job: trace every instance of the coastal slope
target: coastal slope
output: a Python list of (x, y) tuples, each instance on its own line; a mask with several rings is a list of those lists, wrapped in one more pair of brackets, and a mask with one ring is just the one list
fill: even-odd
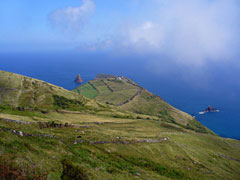
[(35, 109), (45, 110), (56, 109), (57, 106), (62, 106), (71, 109), (78, 108), (78, 109), (86, 107), (90, 108), (91, 107), (97, 107), (97, 103), (94, 102), (82, 96), (67, 90), (61, 87), (56, 86), (52, 84), (36, 79), (13, 73), (4, 71), (0, 71), (0, 104), (3, 105), (10, 106), (15, 108), (24, 109), (37, 110)]
[[(142, 103), (144, 99), (153, 99), (157, 102), (159, 98), (146, 92), (145, 98), (144, 91), (136, 96), (132, 101), (122, 105), (114, 104), (108, 98), (108, 104), (104, 104), (92, 99), (85, 98), (78, 94), (42, 81), (11, 73), (3, 72), (0, 82), (1, 86), (0, 121), (0, 179), (29, 180), (35, 179), (48, 180), (74, 179), (95, 180), (118, 180), (127, 179), (131, 180), (142, 179), (157, 180), (161, 179), (166, 180), (215, 180), (224, 179), (233, 180), (240, 179), (240, 142), (236, 140), (223, 138), (209, 132), (200, 132), (187, 127), (180, 123), (171, 121), (174, 116), (168, 117), (171, 111), (163, 116), (151, 115), (149, 110), (140, 115), (136, 110), (126, 111), (121, 108), (135, 101)], [(30, 82), (35, 82), (39, 85), (34, 88), (34, 92), (41, 92), (42, 96), (46, 93), (46, 97), (53, 98), (49, 106), (38, 101), (29, 104), (18, 100), (18, 92), (23, 88), (19, 96), (32, 99), (33, 87)], [(26, 78), (26, 84), (24, 88), (17, 81)], [(165, 110), (172, 107), (161, 100), (162, 104), (168, 106)], [(176, 113), (176, 120), (184, 118)], [(51, 86), (54, 90), (48, 90)], [(185, 114), (177, 109), (177, 112)], [(115, 103), (121, 102), (118, 99)], [(154, 100), (150, 103), (154, 105)]]
[(144, 114), (157, 117), (158, 118), (165, 121), (182, 126), (186, 128), (194, 130), (198, 132), (214, 133), (202, 125), (191, 116), (183, 111), (177, 109), (170, 105), (161, 98), (153, 94), (130, 79), (125, 77), (109, 75), (99, 74), (95, 79), (88, 82), (84, 84), (73, 90), (75, 92), (88, 98), (95, 99), (100, 102), (116, 107), (120, 110), (129, 111), (138, 114)]

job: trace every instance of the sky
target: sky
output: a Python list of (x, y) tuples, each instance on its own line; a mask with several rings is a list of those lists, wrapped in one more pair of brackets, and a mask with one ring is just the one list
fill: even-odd
[[(20, 52), (43, 51), (60, 51), (103, 52), (118, 54), (128, 53), (147, 54), (154, 54), (172, 59), (177, 63), (193, 67), (200, 67), (209, 62), (224, 62), (239, 57), (240, 33), (240, 3), (236, 0), (126, 0), (53, 0), (49, 1), (9, 0), (1, 0), (0, 5), (0, 52)], [(152, 66), (157, 65), (159, 62), (157, 58), (153, 61)]]
[[(135, 11), (133, 6), (134, 2), (130, 3), (126, 1), (120, 1), (116, 3), (110, 0), (104, 0), (104, 4), (99, 0), (94, 1), (90, 0), (62, 0), (40, 1), (18, 0), (1, 0), (0, 5), (0, 20), (1, 24), (0, 35), (0, 42), (4, 47), (7, 43), (12, 47), (25, 44), (30, 46), (34, 45), (47, 44), (51, 45), (54, 44), (62, 44), (67, 43), (75, 46), (83, 42), (89, 42), (96, 41), (112, 34), (114, 30), (120, 26), (121, 22), (127, 21), (127, 20)], [(69, 8), (70, 15), (65, 11)], [(74, 21), (74, 13), (76, 18)], [(80, 14), (77, 14), (79, 10)]]

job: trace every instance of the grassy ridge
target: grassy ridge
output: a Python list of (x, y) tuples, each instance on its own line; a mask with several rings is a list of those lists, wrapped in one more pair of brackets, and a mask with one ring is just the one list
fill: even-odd
[(127, 78), (110, 76), (111, 75), (102, 75), (86, 84), (81, 86), (73, 91), (79, 93), (78, 89), (81, 89), (80, 94), (84, 95), (92, 92), (87, 89), (89, 83), (99, 93), (94, 99), (100, 102), (116, 106), (119, 110), (128, 111), (138, 114), (143, 114), (156, 117), (162, 120), (172, 123), (177, 124), (197, 132), (214, 134), (214, 133), (202, 125), (194, 119), (189, 115), (173, 107), (164, 101), (159, 97), (151, 93), (145, 89), (141, 87), (134, 82)]

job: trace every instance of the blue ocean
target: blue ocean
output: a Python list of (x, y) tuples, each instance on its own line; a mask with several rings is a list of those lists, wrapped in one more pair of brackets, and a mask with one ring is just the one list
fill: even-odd
[[(130, 78), (145, 88), (157, 95), (161, 96), (165, 101), (178, 108), (190, 114), (194, 114), (196, 119), (219, 135), (224, 137), (240, 139), (240, 83), (239, 79), (240, 71), (240, 67), (225, 63), (226, 64), (217, 65), (213, 63), (204, 68), (208, 74), (190, 73), (189, 77), (185, 71), (194, 71), (194, 69), (189, 68), (180, 68), (172, 62), (169, 63), (168, 59), (163, 57), (159, 67), (152, 68), (149, 58), (154, 59), (155, 57), (132, 55), (124, 55), (120, 56), (114, 55), (107, 55), (107, 53), (76, 53), (70, 52), (68, 53), (4, 53), (0, 54), (0, 70), (9, 71), (43, 80), (48, 82), (65, 88), (71, 90), (78, 86), (73, 82), (76, 75), (80, 73), (85, 82), (94, 78), (98, 73), (102, 73), (125, 76)], [(200, 116), (198, 112), (204, 110), (209, 104), (221, 111), (218, 113), (208, 113)]]

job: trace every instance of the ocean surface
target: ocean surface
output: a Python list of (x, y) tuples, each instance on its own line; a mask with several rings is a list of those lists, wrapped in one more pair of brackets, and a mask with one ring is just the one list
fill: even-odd
[[(73, 82), (76, 76), (79, 72), (85, 82), (94, 78), (98, 73), (102, 73), (125, 76), (130, 78), (142, 86), (155, 94), (160, 96), (166, 101), (172, 105), (190, 114), (194, 114), (197, 120), (221, 136), (238, 139), (240, 140), (240, 81), (238, 78), (240, 74), (240, 67), (232, 65), (228, 63), (218, 65), (211, 63), (204, 67), (196, 68), (178, 66), (168, 59), (164, 57), (129, 55), (118, 56), (116, 55), (109, 55), (102, 53), (93, 53), (89, 54), (68, 52), (70, 53), (0, 53), (0, 70), (8, 71), (24, 75), (43, 80), (48, 82), (65, 88), (71, 90), (78, 86)], [(208, 113), (200, 116), (198, 112), (203, 110), (210, 104), (221, 111), (218, 113)], [(159, 58), (159, 61), (152, 60)]]

